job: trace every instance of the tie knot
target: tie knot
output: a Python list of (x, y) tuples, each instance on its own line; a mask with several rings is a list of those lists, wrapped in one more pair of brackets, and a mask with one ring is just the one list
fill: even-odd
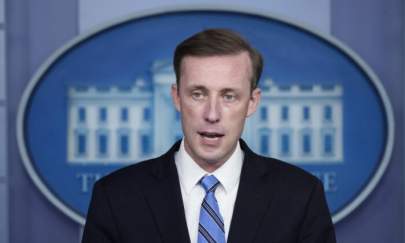
[(202, 185), (206, 192), (207, 193), (211, 191), (214, 191), (219, 184), (219, 182), (217, 178), (213, 175), (209, 175), (211, 176), (205, 176), (200, 180), (200, 184)]

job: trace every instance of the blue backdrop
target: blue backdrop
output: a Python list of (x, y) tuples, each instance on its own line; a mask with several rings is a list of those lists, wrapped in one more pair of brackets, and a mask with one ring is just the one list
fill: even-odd
[[(16, 129), (15, 125), (16, 113), (22, 92), (32, 75), (43, 61), (55, 50), (78, 34), (77, 5), (76, 1), (66, 1), (55, 4), (49, 0), (34, 4), (27, 0), (7, 1), (6, 9), (7, 13), (7, 81), (9, 134), (8, 138), (9, 170), (9, 218), (10, 242), (78, 242), (80, 237), (80, 227), (56, 209), (35, 187), (24, 170), (19, 156), (15, 134)], [(402, 116), (404, 107), (403, 88), (403, 35), (402, 18), (404, 10), (402, 1), (397, 0), (345, 1), (332, 1), (331, 12), (331, 33), (357, 52), (370, 65), (380, 78), (392, 102), (397, 126), (394, 152), (389, 166), (381, 181), (369, 198), (351, 215), (336, 225), (337, 235), (339, 242), (403, 242), (403, 171), (402, 160), (403, 133)], [(303, 76), (288, 76), (286, 71), (265, 70), (264, 76), (268, 75), (277, 80), (287, 81), (297, 79), (311, 81), (313, 77), (307, 79)], [(306, 68), (320, 68), (319, 65), (323, 65), (322, 70), (328, 75), (335, 70), (336, 64), (320, 59), (318, 66), (310, 65)], [(179, 32), (175, 38), (169, 38), (165, 45), (170, 46), (189, 33), (181, 30), (173, 30)], [(130, 80), (138, 71), (133, 69), (133, 73), (122, 72), (122, 80)], [(84, 73), (77, 77), (77, 82), (85, 82), (92, 72)], [(382, 134), (373, 134), (377, 147), (383, 143)], [(360, 120), (359, 126), (375, 119), (364, 117), (355, 120)], [(276, 62), (268, 66), (275, 66), (274, 70), (282, 70), (283, 63)], [(157, 31), (150, 39), (158, 41), (162, 32)], [(99, 71), (105, 72), (103, 76), (108, 77), (108, 69), (94, 67)], [(166, 59), (171, 53), (160, 53), (155, 55)], [(300, 43), (301, 53), (305, 52), (305, 44), (311, 45), (307, 43)], [(89, 59), (86, 71), (91, 69), (93, 63)], [(116, 50), (106, 50), (106, 55), (113, 55)], [(44, 143), (41, 149), (52, 146), (52, 144)], [(290, 46), (286, 52), (294, 52), (294, 46)], [(242, 29), (237, 22), (231, 25)], [(267, 52), (266, 47), (261, 46), (262, 51)], [(369, 102), (366, 97), (360, 102)], [(163, 45), (159, 40), (155, 45)], [(156, 30), (163, 27), (156, 25)], [(128, 67), (116, 66), (117, 69)], [(356, 89), (347, 91), (354, 93)], [(353, 113), (359, 112), (353, 109)], [(31, 130), (35, 132), (37, 127)], [(246, 35), (251, 36), (252, 32)]]

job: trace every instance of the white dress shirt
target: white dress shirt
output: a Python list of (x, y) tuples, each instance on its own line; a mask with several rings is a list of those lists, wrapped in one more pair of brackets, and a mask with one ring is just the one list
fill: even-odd
[(201, 205), (206, 193), (202, 186), (198, 184), (199, 180), (205, 175), (213, 175), (218, 179), (220, 183), (215, 192), (215, 196), (218, 202), (220, 212), (223, 218), (224, 222), (225, 237), (227, 241), (235, 202), (238, 189), (244, 154), (243, 153), (238, 142), (235, 150), (229, 159), (220, 167), (212, 173), (209, 173), (202, 169), (190, 156), (185, 149), (183, 139), (179, 150), (175, 155), (175, 162), (179, 178), (187, 225), (191, 243), (197, 243), (199, 219)]

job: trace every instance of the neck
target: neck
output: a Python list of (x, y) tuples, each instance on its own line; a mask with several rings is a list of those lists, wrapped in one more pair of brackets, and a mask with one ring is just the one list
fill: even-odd
[(206, 159), (200, 157), (195, 154), (193, 150), (189, 147), (187, 141), (184, 141), (184, 147), (186, 152), (192, 159), (196, 164), (204, 170), (209, 173), (213, 172), (219, 168), (231, 157), (235, 150), (238, 143), (236, 143), (231, 151), (227, 154), (223, 158), (214, 160)]

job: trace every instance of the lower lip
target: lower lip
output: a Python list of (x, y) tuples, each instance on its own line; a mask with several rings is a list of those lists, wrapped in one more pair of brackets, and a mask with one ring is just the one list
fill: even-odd
[(204, 136), (200, 135), (200, 136), (202, 140), (202, 144), (210, 146), (218, 146), (220, 144), (222, 137), (209, 138), (209, 137)]

